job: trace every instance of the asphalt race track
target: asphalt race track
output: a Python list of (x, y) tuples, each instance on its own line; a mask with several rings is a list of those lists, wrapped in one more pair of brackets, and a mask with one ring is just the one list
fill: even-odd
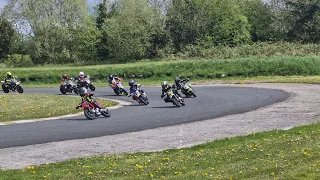
[[(84, 115), (76, 117), (31, 123), (15, 124), (4, 126), (0, 126), (0, 148), (20, 146), (75, 139), (79, 139), (117, 134), (179, 124), (221, 117), (227, 115), (241, 113), (249, 111), (265, 106), (280, 102), (288, 98), (290, 95), (284, 91), (259, 88), (225, 87), (209, 87), (211, 86), (202, 87), (196, 86), (195, 89), (197, 96), (196, 98), (185, 98), (186, 106), (180, 108), (174, 107), (172, 103), (166, 103), (160, 98), (161, 92), (161, 87), (143, 87), (149, 97), (150, 104), (146, 106), (142, 105), (125, 96), (116, 96), (110, 87), (98, 88), (94, 93), (96, 97), (116, 99), (132, 102), (132, 105), (113, 110), (111, 110), (111, 117), (107, 118), (101, 117), (94, 120), (88, 120)], [(58, 88), (52, 89), (43, 88), (45, 89), (25, 89), (25, 93), (61, 94)]]

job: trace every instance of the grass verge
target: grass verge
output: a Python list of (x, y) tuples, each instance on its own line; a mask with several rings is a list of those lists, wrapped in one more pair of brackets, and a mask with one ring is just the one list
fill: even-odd
[[(17, 120), (28, 119), (42, 118), (49, 117), (54, 117), (69, 114), (79, 113), (81, 111), (74, 108), (81, 102), (81, 97), (52, 95), (39, 94), (35, 95), (31, 94), (0, 94), (0, 122), (5, 122)], [(112, 106), (117, 104), (117, 102), (107, 100), (99, 99), (104, 107)]]
[(186, 179), (320, 179), (320, 124), (312, 124), (294, 128), (286, 131), (281, 130), (258, 133), (219, 140), (189, 148), (177, 150), (167, 150), (162, 152), (108, 155), (86, 158), (75, 159), (59, 163), (43, 165), (38, 167), (32, 166), (27, 167), (21, 170), (16, 170), (0, 171), (0, 179), (64, 179), (68, 180), (89, 179), (179, 179), (183, 180)]
[(61, 75), (63, 72), (71, 76), (77, 76), (80, 71), (83, 71), (91, 76), (92, 82), (107, 81), (108, 74), (114, 74), (118, 76), (123, 77), (127, 80), (132, 78), (146, 81), (154, 80), (173, 79), (176, 77), (188, 77), (192, 79), (216, 79), (223, 76), (229, 78), (238, 78), (264, 76), (311, 76), (320, 75), (320, 68), (316, 68), (320, 66), (320, 56), (274, 56), (272, 57), (253, 57), (229, 59), (206, 59), (155, 61), (147, 61), (124, 64), (117, 64), (86, 66), (59, 67), (49, 66), (29, 68), (8, 68), (2, 69), (3, 72), (10, 71), (22, 80), (22, 84), (59, 84)]

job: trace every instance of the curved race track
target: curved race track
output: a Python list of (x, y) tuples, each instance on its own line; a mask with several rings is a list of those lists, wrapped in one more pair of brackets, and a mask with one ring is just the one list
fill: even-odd
[[(278, 90), (251, 88), (227, 87), (195, 87), (198, 97), (185, 99), (186, 103), (186, 107), (176, 108), (170, 103), (165, 103), (160, 97), (162, 90), (158, 87), (143, 88), (149, 96), (150, 104), (147, 106), (138, 105), (135, 101), (125, 96), (115, 96), (110, 88), (98, 88), (95, 92), (95, 97), (99, 97), (123, 100), (132, 102), (132, 105), (110, 111), (112, 115), (110, 118), (99, 118), (95, 120), (88, 120), (83, 116), (55, 120), (21, 124), (16, 124), (4, 126), (0, 126), (0, 149), (10, 147), (38, 144), (50, 142), (103, 136), (143, 130), (148, 129), (210, 119), (232, 114), (242, 113), (282, 101), (289, 97), (288, 93)], [(54, 89), (26, 89), (24, 93), (36, 93), (59, 94), (59, 88)]]

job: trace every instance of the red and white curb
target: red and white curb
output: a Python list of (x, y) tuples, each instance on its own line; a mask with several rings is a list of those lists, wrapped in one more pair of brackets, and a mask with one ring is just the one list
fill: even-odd
[[(0, 123), (0, 126), (13, 124), (17, 124), (28, 123), (41, 121), (54, 120), (65, 118), (74, 117), (83, 115), (83, 112), (78, 112), (80, 113), (65, 115), (56, 117), (44, 118), (37, 119), (21, 120), (6, 122)], [(114, 106), (108, 107), (108, 109), (116, 109), (129, 105), (133, 104), (130, 102), (120, 100), (105, 98), (96, 98), (99, 99), (110, 100), (116, 102), (118, 102), (118, 104)]]

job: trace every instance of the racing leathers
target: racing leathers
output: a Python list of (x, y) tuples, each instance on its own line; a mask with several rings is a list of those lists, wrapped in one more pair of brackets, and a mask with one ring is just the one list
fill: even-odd
[(162, 86), (162, 91), (161, 98), (165, 97), (165, 95), (167, 95), (165, 99), (163, 100), (166, 102), (170, 102), (170, 98), (167, 94), (167, 92), (171, 90), (173, 88), (169, 85), (165, 85), (167, 86)]
[(136, 91), (137, 90), (138, 90), (142, 93), (144, 93), (144, 90), (140, 88), (141, 86), (141, 84), (132, 84), (134, 85), (130, 86), (130, 92), (128, 96), (128, 97), (132, 96), (132, 93), (133, 95)]
[(189, 78), (181, 80), (178, 81), (175, 81), (176, 88), (177, 90), (181, 90), (182, 87), (183, 89), (183, 85), (187, 83), (188, 81), (189, 83)]

